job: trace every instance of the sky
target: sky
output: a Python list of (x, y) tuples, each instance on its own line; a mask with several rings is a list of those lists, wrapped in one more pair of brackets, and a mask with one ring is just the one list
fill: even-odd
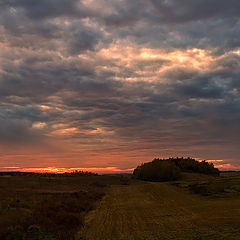
[(234, 0), (73, 0), (0, 0), (0, 171), (16, 170), (35, 171), (63, 171), (81, 169), (99, 172), (113, 172), (130, 171), (140, 164), (158, 158), (190, 156), (200, 160), (209, 160), (221, 169), (240, 170), (240, 0)]

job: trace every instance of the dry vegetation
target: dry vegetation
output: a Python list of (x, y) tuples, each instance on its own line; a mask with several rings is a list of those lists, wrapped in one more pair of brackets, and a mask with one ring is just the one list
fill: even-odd
[(215, 188), (212, 186), (227, 186), (226, 189), (230, 189), (234, 186), (240, 186), (240, 177), (234, 179), (209, 176), (198, 174), (188, 174), (187, 179), (176, 182), (166, 182), (162, 183), (156, 182), (137, 181), (128, 186), (112, 186), (111, 190), (101, 203), (90, 224), (85, 229), (85, 239), (88, 240), (240, 240), (240, 192), (234, 187), (234, 194), (230, 194), (228, 190), (223, 192), (219, 195), (214, 191), (206, 195), (196, 194), (188, 187), (193, 184), (200, 184), (204, 182), (211, 188)]
[(202, 174), (184, 173), (181, 180), (163, 183), (142, 181), (131, 179), (129, 175), (115, 176), (89, 176), (59, 175), (0, 176), (0, 240), (81, 240), (173, 240), (240, 240), (240, 176), (236, 174), (234, 176), (225, 174), (219, 177)]
[(225, 197), (223, 198), (229, 197), (227, 198), (234, 197), (238, 197), (240, 193), (240, 175), (236, 171), (234, 175), (230, 172), (229, 175), (226, 173), (222, 174), (222, 177), (217, 177), (219, 178), (209, 176), (207, 177), (202, 175), (195, 177), (195, 175), (192, 179), (191, 177), (185, 180), (174, 182), (173, 185), (178, 186), (183, 188), (187, 188), (194, 193), (196, 193), (204, 196), (217, 197)]
[(95, 203), (104, 196), (109, 183), (121, 182), (117, 179), (109, 176), (105, 176), (51, 175), (17, 175), (16, 176), (4, 175), (0, 177), (0, 239), (3, 240), (7, 239), (12, 240), (32, 239), (36, 240), (59, 239), (67, 240), (75, 239), (77, 234), (81, 229), (84, 224), (84, 218), (87, 212), (91, 210), (95, 207)]

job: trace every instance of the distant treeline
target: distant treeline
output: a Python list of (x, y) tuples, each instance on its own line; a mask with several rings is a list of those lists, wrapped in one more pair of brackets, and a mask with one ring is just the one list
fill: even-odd
[(24, 172), (16, 171), (14, 172), (0, 172), (0, 176), (7, 176), (5, 175), (12, 176), (30, 176), (34, 175), (45, 176), (77, 176), (98, 176), (98, 174), (96, 173), (85, 171), (77, 171), (61, 173), (51, 173), (45, 172), (41, 173), (31, 172)]
[(12, 176), (19, 176), (34, 175), (39, 175), (39, 173), (29, 172), (14, 171), (6, 171), (4, 172), (0, 172), (0, 176), (7, 176), (5, 175)]
[(96, 173), (91, 172), (87, 171), (76, 171), (78, 170), (71, 172), (66, 172), (61, 174), (61, 175), (68, 176), (98, 176), (98, 174)]
[(133, 175), (138, 179), (153, 181), (169, 181), (179, 179), (181, 176), (181, 172), (189, 172), (206, 174), (213, 175), (219, 175), (219, 171), (218, 169), (214, 167), (213, 163), (209, 163), (205, 161), (198, 161), (192, 158), (180, 158), (176, 157), (178, 158), (161, 159), (157, 158), (155, 159), (151, 162), (145, 163), (139, 166), (134, 170)]

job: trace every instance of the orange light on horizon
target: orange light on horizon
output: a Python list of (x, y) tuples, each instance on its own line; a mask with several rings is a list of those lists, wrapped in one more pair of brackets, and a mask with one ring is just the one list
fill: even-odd
[[(7, 172), (15, 171), (24, 172), (46, 173), (60, 173), (58, 174), (65, 173), (70, 173), (76, 171), (90, 172), (94, 173), (105, 174), (124, 173), (128, 173), (133, 172), (134, 168), (125, 169), (121, 169), (117, 167), (103, 167), (97, 168), (99, 167), (79, 168), (74, 168), (54, 167), (33, 167), (29, 168), (13, 167), (0, 167), (0, 171)], [(240, 165), (238, 166), (227, 163), (223, 164), (219, 164), (224, 160), (210, 160), (207, 162), (213, 162), (215, 167), (222, 171), (226, 171), (231, 170), (240, 171)]]
[(2, 169), (7, 169), (12, 171), (14, 168), (14, 171), (28, 172), (45, 173), (68, 173), (76, 171), (90, 172), (102, 174), (107, 173), (118, 173), (131, 172), (135, 169), (134, 168), (126, 169), (120, 169), (116, 167), (112, 167), (94, 168), (68, 168), (52, 167), (34, 168), (28, 168), (10, 167), (5, 167)]

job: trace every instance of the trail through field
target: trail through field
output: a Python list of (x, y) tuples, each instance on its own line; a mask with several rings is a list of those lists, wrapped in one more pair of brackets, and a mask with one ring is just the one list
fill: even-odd
[(167, 183), (152, 183), (145, 182), (133, 184), (128, 186), (112, 186), (109, 192), (99, 205), (98, 209), (89, 215), (89, 223), (84, 232), (84, 239), (89, 240), (185, 240), (210, 240), (214, 239), (219, 240), (240, 240), (240, 198), (229, 199), (229, 198), (219, 199), (200, 196), (190, 193), (183, 189), (178, 188)]

